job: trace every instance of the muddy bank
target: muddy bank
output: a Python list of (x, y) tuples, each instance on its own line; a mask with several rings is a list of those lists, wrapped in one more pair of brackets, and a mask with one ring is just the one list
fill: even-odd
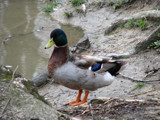
[(46, 119), (50, 120), (52, 119), (57, 120), (58, 118), (57, 114), (54, 108), (50, 106), (48, 102), (42, 97), (44, 96), (40, 96), (37, 90), (34, 86), (32, 82), (22, 77), (18, 74), (13, 72), (9, 69), (4, 66), (0, 66), (0, 119), (4, 120), (11, 119), (15, 120), (19, 119), (28, 120), (35, 119), (40, 120), (46, 120)]
[[(57, 7), (54, 12), (50, 13), (51, 17), (56, 20), (65, 24), (70, 24), (74, 26), (80, 26), (88, 36), (92, 47), (86, 51), (82, 54), (98, 55), (102, 56), (102, 55), (106, 56), (113, 53), (120, 54), (129, 54), (134, 53), (136, 47), (138, 43), (143, 42), (158, 26), (151, 24), (155, 21), (149, 21), (148, 25), (146, 25), (150, 27), (148, 29), (142, 30), (138, 27), (130, 28), (122, 27), (118, 27), (112, 31), (108, 34), (105, 34), (106, 30), (116, 22), (116, 21), (134, 17), (138, 13), (145, 11), (157, 11), (159, 16), (158, 5), (159, 1), (156, 1), (147, 3), (147, 1), (140, 1), (136, 0), (131, 3), (123, 5), (120, 9), (114, 9), (113, 6), (109, 6), (105, 4), (100, 7), (97, 1), (89, 1), (85, 3), (87, 10), (85, 17), (82, 13), (77, 13), (75, 9), (71, 4), (67, 4), (67, 1)], [(137, 99), (141, 100), (160, 99), (158, 95), (160, 91), (159, 81), (147, 83), (148, 82), (140, 83), (139, 82), (121, 78), (117, 78), (110, 86), (102, 88), (90, 93), (88, 100), (89, 101), (93, 99), (101, 97), (110, 98), (120, 98), (125, 100), (130, 98), (135, 100)], [(147, 49), (142, 51), (135, 55), (130, 57), (125, 57), (124, 60), (128, 62), (128, 66), (126, 68), (121, 74), (137, 79), (146, 80), (159, 79), (160, 70), (159, 70), (149, 75), (147, 71), (154, 71), (154, 69), (160, 68), (159, 64), (160, 60), (159, 54), (156, 50)], [(65, 103), (76, 98), (77, 92), (69, 89), (57, 84), (50, 83), (39, 89), (40, 94), (45, 95), (46, 99), (51, 102), (53, 106), (67, 114), (75, 117), (77, 116), (84, 117), (76, 113), (78, 110), (74, 108), (70, 110), (70, 106), (64, 106)], [(142, 119), (143, 111), (148, 109), (152, 111), (145, 113), (146, 117), (148, 115), (145, 119), (150, 119), (152, 115), (159, 120), (157, 113), (155, 113), (153, 107), (154, 109), (154, 102), (152, 107), (142, 104), (144, 108), (141, 113), (137, 110), (133, 111), (128, 108), (127, 109), (130, 113), (124, 114), (125, 111), (118, 115), (113, 116), (109, 119), (115, 119), (119, 118), (132, 119)], [(120, 105), (117, 109), (121, 110), (127, 107), (135, 108), (135, 106), (139, 103), (133, 104), (126, 102), (124, 106)], [(63, 14), (67, 11), (72, 12), (73, 17), (67, 19)], [(77, 108), (81, 110), (81, 115), (86, 109), (84, 108)], [(107, 113), (109, 114), (104, 114), (103, 118), (107, 117), (111, 114)], [(113, 111), (108, 111), (112, 113), (112, 112), (116, 113), (116, 109), (113, 109)], [(101, 104), (99, 109), (103, 109)], [(93, 113), (89, 113), (91, 118)], [(99, 1), (103, 4), (105, 1)], [(84, 105), (89, 105), (89, 102)]]
[[(106, 30), (107, 29), (114, 23), (122, 19), (128, 19), (143, 11), (144, 12), (145, 11), (156, 10), (155, 12), (159, 12), (160, 11), (157, 11), (158, 7), (158, 5), (157, 7), (158, 1), (151, 2), (147, 3), (146, 1), (142, 2), (143, 1), (135, 1), (131, 3), (125, 4), (120, 8), (118, 9), (114, 9), (113, 6), (109, 6), (109, 1), (87, 1), (89, 2), (85, 3), (86, 7), (86, 13), (85, 17), (82, 13), (77, 13), (76, 8), (72, 7), (71, 3), (65, 4), (63, 4), (56, 9), (51, 15), (53, 18), (65, 24), (70, 24), (75, 26), (79, 26), (84, 30), (86, 34), (88, 34), (90, 42), (92, 43), (92, 49), (91, 51), (97, 50), (98, 52), (94, 54), (96, 54), (105, 55), (111, 53), (125, 54), (123, 53), (129, 54), (134, 52), (134, 48), (137, 44), (145, 39), (156, 27), (156, 26), (149, 27), (151, 28), (143, 31), (143, 33), (140, 29), (136, 28), (132, 29), (119, 28), (114, 31), (110, 34), (108, 35), (104, 35)], [(74, 16), (68, 19), (64, 14), (66, 12), (71, 12)], [(100, 3), (104, 5), (100, 7)], [(157, 20), (158, 21), (159, 17)]]

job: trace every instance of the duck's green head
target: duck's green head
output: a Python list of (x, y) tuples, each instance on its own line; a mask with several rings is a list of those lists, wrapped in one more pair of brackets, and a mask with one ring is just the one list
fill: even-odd
[(60, 47), (66, 45), (67, 45), (67, 39), (66, 35), (63, 30), (59, 29), (56, 29), (52, 31), (50, 35), (50, 39), (48, 43), (46, 44), (45, 49), (49, 48), (55, 44), (56, 46)]

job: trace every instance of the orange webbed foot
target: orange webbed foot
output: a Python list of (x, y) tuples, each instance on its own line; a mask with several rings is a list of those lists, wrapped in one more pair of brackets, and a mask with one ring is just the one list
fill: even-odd
[(77, 106), (83, 104), (87, 102), (87, 98), (89, 93), (89, 91), (87, 91), (86, 90), (85, 95), (82, 101), (80, 102), (76, 102), (70, 105), (74, 106)]
[(71, 105), (79, 102), (81, 97), (82, 91), (83, 90), (79, 90), (77, 97), (75, 101), (70, 101), (65, 104), (70, 104)]
[(80, 101), (81, 96), (82, 92), (82, 90), (79, 90), (78, 96), (77, 97), (75, 101), (70, 101), (65, 104), (70, 104), (71, 106), (75, 106), (83, 104), (87, 102), (87, 98), (89, 93), (89, 91), (85, 91), (85, 95), (82, 101)]
[(68, 104), (72, 105), (73, 104), (78, 103), (78, 101), (70, 101), (65, 104), (67, 105)]
[(79, 102), (71, 104), (72, 106), (76, 106), (86, 103), (88, 101), (82, 101), (80, 102)]

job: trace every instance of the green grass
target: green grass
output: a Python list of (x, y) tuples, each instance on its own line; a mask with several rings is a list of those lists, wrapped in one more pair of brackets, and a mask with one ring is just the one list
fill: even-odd
[(43, 8), (43, 11), (48, 13), (53, 11), (53, 7), (54, 9), (58, 4), (59, 6), (60, 2), (53, 2), (52, 4), (47, 6), (48, 7)]
[(121, 28), (125, 27), (125, 24), (123, 23), (119, 24), (118, 23), (118, 27), (122, 27)]
[(148, 26), (148, 22), (145, 20), (141, 19), (135, 20), (136, 19), (132, 19), (128, 20), (126, 23), (122, 23), (118, 25), (118, 27), (122, 27), (129, 28), (129, 29), (137, 27), (141, 30), (142, 30), (142, 31), (147, 29), (153, 25)]
[(113, 6), (115, 3), (113, 1), (109, 1), (108, 4), (109, 6)]
[(114, 9), (117, 9), (121, 7), (121, 5), (117, 3), (113, 5)]
[(71, 3), (73, 7), (75, 7), (79, 6), (84, 3), (85, 3), (85, 0), (72, 0)]
[(96, 2), (96, 6), (101, 6), (102, 2)]
[(160, 22), (155, 22), (153, 23), (155, 26), (159, 26), (160, 24)]
[(144, 87), (145, 84), (141, 82), (137, 82), (136, 88), (140, 89), (140, 88)]
[(133, 28), (135, 25), (135, 20), (134, 19), (130, 19), (129, 21), (128, 19), (128, 24), (130, 28)]
[(65, 16), (68, 18), (74, 17), (73, 16), (73, 14), (69, 12), (65, 12), (64, 15)]
[(156, 40), (158, 41), (151, 43), (148, 47), (148, 48), (152, 48), (159, 52), (160, 52), (160, 40)]
[(142, 30), (148, 29), (147, 23), (148, 22), (141, 19), (139, 21), (138, 19), (135, 23), (135, 25), (141, 29)]
[(111, 0), (111, 1), (108, 2), (109, 7), (110, 6), (113, 6), (114, 9), (116, 9), (120, 8), (125, 5), (125, 4), (129, 2), (130, 1), (122, 0), (118, 2), (115, 2)]

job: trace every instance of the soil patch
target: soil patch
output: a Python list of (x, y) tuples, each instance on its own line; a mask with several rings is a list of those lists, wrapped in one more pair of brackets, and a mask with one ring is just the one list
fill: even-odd
[[(118, 119), (129, 120), (134, 120), (132, 119), (143, 120), (141, 119), (150, 120), (152, 119), (156, 120), (160, 119), (159, 115), (160, 117), (160, 104), (158, 100), (145, 100), (147, 101), (141, 100), (126, 100), (118, 98), (114, 98), (116, 99), (103, 100), (97, 99), (93, 100), (87, 105), (81, 106), (63, 110), (57, 110), (73, 117), (78, 117), (84, 119), (82, 120), (89, 119), (93, 119), (99, 120), (103, 118), (107, 119), (113, 119), (120, 120)], [(155, 111), (154, 113), (150, 112), (151, 109), (154, 109)]]

